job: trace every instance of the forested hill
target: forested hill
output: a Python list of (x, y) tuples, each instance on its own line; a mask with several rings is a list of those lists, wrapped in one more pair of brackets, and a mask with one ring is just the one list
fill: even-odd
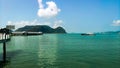
[(56, 29), (49, 27), (51, 26), (43, 25), (37, 25), (33, 26), (29, 25), (31, 26), (27, 25), (29, 26), (25, 26), (21, 28), (19, 28), (15, 31), (18, 32), (22, 32), (23, 31), (32, 32), (36, 32), (49, 33), (66, 33), (65, 29), (61, 27), (54, 28)]

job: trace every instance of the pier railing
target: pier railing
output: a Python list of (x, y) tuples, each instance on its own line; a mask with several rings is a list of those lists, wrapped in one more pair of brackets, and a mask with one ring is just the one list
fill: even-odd
[[(5, 34), (0, 33), (0, 42), (2, 42), (6, 40), (6, 41), (10, 40), (11, 37), (10, 34)], [(4, 36), (6, 35), (6, 37)]]

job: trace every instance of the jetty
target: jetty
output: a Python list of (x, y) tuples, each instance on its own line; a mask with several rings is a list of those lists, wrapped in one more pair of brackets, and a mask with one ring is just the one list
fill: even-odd
[(10, 35), (10, 30), (6, 28), (2, 28), (4, 29), (0, 29), (0, 43), (3, 43), (3, 61), (1, 62), (6, 63), (6, 42), (10, 40), (11, 36)]
[(34, 35), (42, 35), (44, 33), (40, 32), (31, 32), (24, 31), (20, 32), (14, 32), (10, 33), (14, 36), (17, 36), (21, 35), (25, 36)]

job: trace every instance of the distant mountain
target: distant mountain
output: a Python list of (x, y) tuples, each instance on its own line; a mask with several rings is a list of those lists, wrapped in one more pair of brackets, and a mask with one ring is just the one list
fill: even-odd
[(61, 27), (58, 27), (54, 29), (49, 26), (45, 25), (39, 25), (31, 26), (27, 25), (29, 26), (25, 26), (21, 28), (19, 28), (15, 31), (18, 32), (22, 32), (23, 31), (32, 32), (36, 32), (49, 33), (66, 33), (65, 29)]
[(97, 33), (98, 34), (120, 34), (120, 31), (109, 31), (105, 32)]
[(109, 31), (104, 33), (110, 33), (108, 34), (113, 33), (120, 33), (120, 31)]

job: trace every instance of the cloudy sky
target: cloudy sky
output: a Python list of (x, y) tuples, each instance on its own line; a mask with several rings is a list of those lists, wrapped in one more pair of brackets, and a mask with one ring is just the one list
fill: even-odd
[(96, 32), (111, 31), (115, 31), (120, 30), (120, 0), (0, 0), (0, 28), (3, 27), (4, 27), (8, 24), (9, 25), (16, 25), (16, 28), (22, 27), (26, 25), (48, 25), (54, 28), (60, 26), (64, 27), (67, 31), (68, 32), (74, 32), (78, 33), (83, 32)]

